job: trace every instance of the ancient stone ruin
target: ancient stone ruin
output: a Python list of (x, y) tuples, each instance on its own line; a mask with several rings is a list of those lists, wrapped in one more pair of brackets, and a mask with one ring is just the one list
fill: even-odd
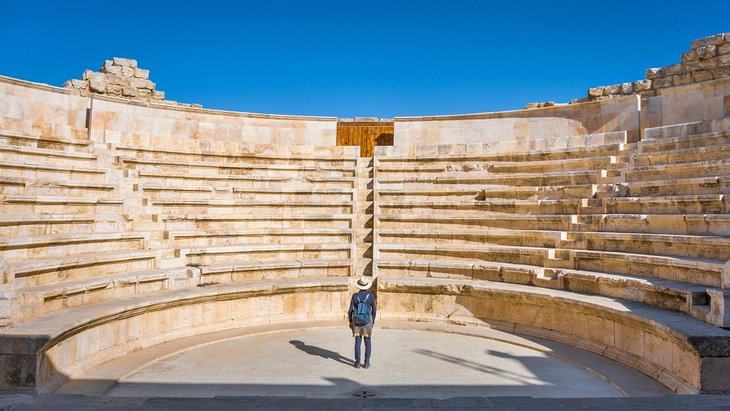
[[(680, 63), (660, 68), (650, 68), (646, 70), (646, 78), (632, 82), (627, 82), (613, 85), (590, 88), (586, 97), (571, 100), (570, 104), (601, 100), (632, 95), (639, 95), (643, 97), (651, 97), (656, 96), (658, 91), (664, 89), (730, 77), (730, 33), (723, 33), (692, 41), (690, 50), (682, 54)], [(552, 102), (530, 103), (525, 108), (540, 108), (553, 106), (557, 103)]]
[[(372, 276), (378, 304), (378, 332), (400, 344), (404, 332), (449, 332), (451, 338), (476, 336), (495, 353), (487, 365), (461, 359), (474, 344), (448, 342), (465, 352), (413, 351), (392, 354), (406, 365), (432, 360), (498, 378), (515, 375), (500, 368), (503, 363), (532, 372), (513, 386), (504, 377), (502, 389), (567, 386), (589, 374), (612, 395), (730, 393), (730, 141), (730, 78), (728, 74), (728, 33), (697, 40), (678, 65), (648, 71), (647, 80), (590, 90), (589, 101), (508, 112), (384, 119), (320, 117), (229, 112), (169, 104), (134, 60), (114, 59), (62, 88), (0, 76), (0, 265), (0, 388), (97, 396), (139, 394), (146, 385), (132, 383), (157, 371), (182, 370), (159, 362), (196, 347), (212, 347), (242, 336), (270, 335), (250, 347), (262, 350), (272, 347), (315, 363), (310, 370), (348, 366), (334, 347), (321, 348), (295, 334), (341, 335), (349, 342), (345, 313), (357, 277)], [(303, 379), (289, 385), (303, 395), (396, 396), (392, 380), (416, 374), (387, 375), (381, 386), (356, 387), (357, 377), (334, 379), (321, 387)], [(243, 369), (249, 385), (215, 381), (215, 393), (245, 392), (274, 365), (283, 375), (265, 374), (274, 382), (308, 370), (266, 359), (260, 369)], [(203, 376), (217, 376), (215, 366), (229, 367), (224, 349), (203, 352), (177, 389), (196, 390)], [(175, 384), (160, 377), (147, 390), (172, 389)], [(577, 369), (570, 379), (538, 371)], [(444, 386), (429, 387), (426, 397), (450, 388), (446, 374)], [(252, 348), (247, 358), (258, 362), (263, 356)]]
[(106, 60), (97, 73), (91, 70), (85, 70), (81, 80), (75, 79), (68, 80), (63, 86), (70, 89), (76, 94), (85, 97), (95, 94), (117, 97), (121, 97), (133, 100), (197, 107), (202, 107), (197, 104), (183, 104), (165, 99), (164, 91), (155, 90), (156, 84), (149, 79), (149, 70), (138, 68), (136, 60), (115, 57), (111, 60)]

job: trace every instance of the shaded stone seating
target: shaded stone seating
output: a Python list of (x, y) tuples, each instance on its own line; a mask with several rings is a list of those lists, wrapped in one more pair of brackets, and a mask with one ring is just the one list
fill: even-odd
[(2, 144), (0, 141), (0, 155), (2, 155), (3, 160), (21, 163), (41, 163), (47, 165), (68, 165), (82, 167), (94, 167), (96, 164), (96, 156), (87, 152), (79, 151), (62, 150), (22, 146)]
[(382, 320), (430, 321), (491, 327), (510, 332), (558, 341), (590, 351), (621, 362), (652, 376), (679, 393), (722, 390), (728, 381), (715, 370), (726, 368), (729, 360), (728, 344), (730, 331), (710, 325), (679, 313), (632, 301), (522, 285), (470, 280), (424, 278), (397, 278), (380, 276), (378, 280), (378, 302)]
[(298, 324), (303, 322), (342, 320), (342, 308), (347, 304), (349, 278), (318, 278), (314, 279), (287, 279), (226, 284), (210, 287), (192, 287), (109, 299), (69, 309), (51, 312), (4, 329), (0, 339), (0, 359), (5, 365), (0, 383), (0, 388), (31, 389), (46, 392), (57, 388), (71, 379), (81, 377), (89, 368), (134, 351), (176, 338), (235, 328), (283, 323)]
[(582, 270), (543, 268), (527, 265), (485, 261), (461, 261), (385, 260), (377, 263), (380, 276), (391, 278), (416, 278), (467, 279), (525, 285), (621, 298), (687, 314), (702, 321), (717, 325), (725, 326), (724, 313), (726, 296), (723, 290), (690, 283), (647, 277), (624, 275)]

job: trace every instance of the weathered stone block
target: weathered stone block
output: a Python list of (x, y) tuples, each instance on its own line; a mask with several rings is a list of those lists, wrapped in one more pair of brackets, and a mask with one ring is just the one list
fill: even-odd
[(96, 72), (92, 71), (94, 70), (90, 70), (86, 69), (88, 70), (84, 70), (82, 77), (83, 80), (87, 80), (92, 78)]
[(688, 62), (697, 60), (699, 57), (697, 52), (695, 49), (682, 53), (681, 61), (684, 62)]
[(131, 77), (134, 75), (135, 69), (130, 67), (121, 67), (121, 72), (120, 74), (125, 77)]
[(148, 79), (149, 77), (149, 70), (137, 68), (135, 68), (133, 77), (141, 78), (144, 79)]
[(68, 88), (85, 89), (89, 87), (89, 83), (88, 80), (81, 80), (74, 79), (67, 81), (64, 85), (64, 87)]
[(730, 53), (730, 43), (726, 43), (719, 46), (718, 46), (717, 50), (717, 54), (719, 55), (726, 54)]
[(151, 97), (156, 100), (164, 100), (165, 96), (165, 93), (162, 91), (153, 91), (152, 95)]
[(122, 86), (122, 95), (126, 97), (133, 97), (136, 95), (136, 91), (131, 85), (129, 86)]
[(631, 94), (633, 90), (633, 83), (627, 82), (628, 83), (624, 83), (620, 84), (620, 90), (621, 94)]
[(604, 87), (596, 87), (594, 88), (589, 88), (588, 93), (588, 97), (592, 98), (596, 98), (602, 96), (604, 92)]
[(129, 59), (123, 58), (114, 57), (113, 60), (114, 65), (125, 67), (136, 68), (137, 66), (137, 61), (133, 59)]
[(137, 78), (132, 78), (131, 81), (132, 86), (136, 88), (152, 90), (155, 88), (155, 83), (147, 79)]
[(701, 59), (706, 59), (711, 58), (717, 55), (717, 46), (713, 44), (714, 45), (709, 45), (701, 47), (696, 50), (697, 54), (697, 56)]
[(107, 84), (106, 87), (106, 91), (108, 95), (117, 96), (121, 96), (122, 94), (122, 86), (115, 84)]
[(106, 90), (106, 83), (104, 78), (103, 75), (99, 76), (95, 76), (90, 79), (89, 82), (89, 88), (91, 92), (98, 93), (104, 93)]
[(659, 76), (660, 68), (650, 68), (645, 71), (646, 79), (652, 80), (658, 78)]
[(713, 79), (712, 73), (709, 71), (704, 70), (702, 71), (695, 71), (691, 72), (691, 78), (693, 82), (701, 82), (711, 80)]
[(643, 91), (651, 89), (652, 81), (650, 80), (640, 80), (633, 83), (633, 92), (637, 93)]
[(702, 47), (710, 45), (715, 45), (722, 44), (725, 40), (728, 33), (723, 33), (710, 36), (706, 37), (692, 41), (691, 46), (692, 49), (696, 49)]

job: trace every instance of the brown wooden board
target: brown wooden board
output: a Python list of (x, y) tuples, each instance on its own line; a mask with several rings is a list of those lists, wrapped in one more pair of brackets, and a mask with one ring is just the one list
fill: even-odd
[(360, 157), (373, 157), (374, 146), (388, 146), (393, 145), (394, 127), (394, 122), (338, 122), (337, 127), (337, 146), (360, 146)]

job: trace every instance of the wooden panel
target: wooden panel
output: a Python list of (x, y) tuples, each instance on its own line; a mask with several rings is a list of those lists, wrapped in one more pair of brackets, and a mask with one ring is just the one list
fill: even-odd
[(372, 157), (375, 146), (382, 146), (393, 145), (394, 127), (394, 122), (338, 122), (337, 127), (337, 146), (360, 146), (360, 157)]

